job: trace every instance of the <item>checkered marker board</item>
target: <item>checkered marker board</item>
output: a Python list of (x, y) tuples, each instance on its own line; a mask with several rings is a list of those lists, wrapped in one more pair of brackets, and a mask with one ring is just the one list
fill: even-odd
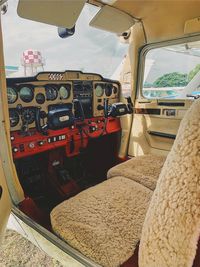
[(24, 65), (42, 65), (43, 63), (42, 56), (40, 52), (35, 50), (27, 50), (23, 52), (22, 60), (23, 60)]

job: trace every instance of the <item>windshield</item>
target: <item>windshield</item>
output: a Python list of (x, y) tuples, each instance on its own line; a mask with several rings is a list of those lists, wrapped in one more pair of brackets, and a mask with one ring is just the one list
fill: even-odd
[(127, 53), (128, 45), (120, 43), (118, 37), (114, 34), (96, 29), (89, 26), (89, 22), (97, 12), (99, 8), (86, 4), (77, 22), (75, 34), (71, 37), (66, 39), (59, 38), (57, 31), (57, 27), (27, 20), (20, 18), (17, 14), (17, 0), (8, 0), (8, 11), (2, 18), (5, 62), (6, 66), (6, 75), (11, 77), (34, 75), (42, 70), (47, 71), (79, 70), (86, 72), (98, 73), (107, 78), (111, 78)]

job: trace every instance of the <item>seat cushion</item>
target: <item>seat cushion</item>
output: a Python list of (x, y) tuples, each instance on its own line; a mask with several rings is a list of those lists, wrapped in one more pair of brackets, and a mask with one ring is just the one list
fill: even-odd
[(114, 267), (118, 266), (127, 260), (134, 252), (136, 246), (140, 238), (143, 223), (148, 206), (152, 195), (152, 191), (144, 186), (124, 177), (116, 177), (90, 188), (67, 200), (55, 207), (51, 213), (51, 220), (53, 231), (69, 244), (97, 263), (103, 266)]
[(117, 176), (122, 176), (133, 180), (147, 187), (152, 190), (154, 190), (155, 189), (158, 178), (165, 161), (166, 157), (167, 156), (161, 156), (153, 155), (147, 154), (149, 155), (146, 155), (135, 157), (110, 169), (107, 175), (108, 179)]

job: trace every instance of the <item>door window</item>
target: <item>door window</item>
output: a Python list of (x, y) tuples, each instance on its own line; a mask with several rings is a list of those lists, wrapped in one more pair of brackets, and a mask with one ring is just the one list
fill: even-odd
[(181, 99), (194, 98), (200, 96), (200, 41), (195, 41), (182, 44), (153, 49), (148, 52), (145, 59), (145, 66), (143, 83), (142, 92), (142, 96), (149, 99)]

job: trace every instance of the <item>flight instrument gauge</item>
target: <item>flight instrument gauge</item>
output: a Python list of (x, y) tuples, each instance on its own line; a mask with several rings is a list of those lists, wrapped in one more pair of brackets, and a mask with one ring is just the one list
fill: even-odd
[(30, 108), (25, 108), (25, 110), (24, 108), (22, 112), (21, 116), (22, 114), (22, 119), (23, 123), (28, 124), (32, 124), (35, 120), (35, 110)]
[(60, 98), (63, 99), (68, 99), (70, 96), (71, 85), (69, 84), (65, 84), (67, 85), (61, 85), (59, 89)]
[(97, 84), (95, 90), (95, 91), (97, 97), (101, 97), (104, 93), (103, 84)]
[(45, 95), (41, 93), (38, 93), (35, 98), (36, 102), (41, 105), (42, 104), (45, 102)]
[(32, 87), (27, 85), (27, 86), (20, 87), (22, 88), (20, 89), (19, 93), (21, 100), (27, 103), (32, 101), (34, 97), (34, 93)]
[(18, 97), (18, 95), (16, 89), (12, 87), (7, 87), (7, 93), (8, 103), (11, 104), (15, 103)]
[(10, 109), (9, 112), (10, 125), (11, 127), (15, 127), (19, 122), (19, 118), (20, 120), (19, 115), (17, 111), (18, 110), (12, 109)]
[(107, 97), (111, 96), (112, 92), (112, 86), (113, 88), (112, 84), (108, 83), (107, 83), (105, 87), (105, 93)]
[(47, 85), (45, 86), (46, 94), (46, 98), (48, 101), (52, 101), (56, 99), (58, 95), (57, 85)]
[(113, 86), (113, 93), (116, 94), (118, 93), (118, 88), (115, 86)]

